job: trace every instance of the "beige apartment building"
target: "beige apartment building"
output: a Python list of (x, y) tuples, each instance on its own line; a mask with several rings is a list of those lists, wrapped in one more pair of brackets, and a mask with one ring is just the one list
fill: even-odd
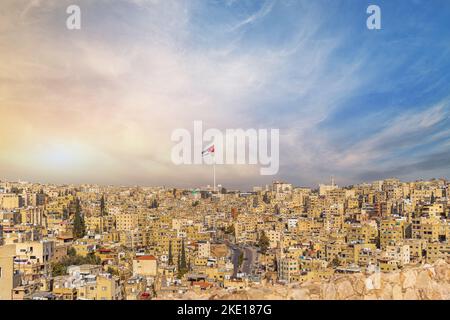
[(19, 208), (20, 204), (20, 198), (18, 195), (14, 194), (4, 194), (0, 195), (0, 208), (2, 209), (9, 210)]
[(442, 259), (449, 261), (450, 257), (450, 245), (448, 241), (446, 242), (440, 242), (428, 243), (427, 245), (426, 254), (427, 262), (432, 263), (436, 262), (437, 260)]
[(20, 276), (14, 272), (14, 257), (16, 253), (16, 249), (15, 245), (4, 245), (0, 247), (0, 300), (12, 300), (12, 290), (16, 287), (20, 285)]
[(149, 276), (153, 276), (153, 277), (157, 275), (158, 267), (158, 265), (156, 257), (151, 255), (147, 255), (143, 256), (140, 256), (136, 257), (133, 261), (133, 274), (136, 275), (145, 276), (143, 277)]
[(46, 241), (34, 241), (19, 243), (16, 244), (16, 256), (22, 259), (27, 259), (31, 261), (35, 261), (37, 263), (48, 263), (52, 258), (54, 254), (55, 250), (55, 241), (50, 241), (44, 240)]
[(77, 293), (78, 299), (85, 300), (120, 300), (122, 297), (121, 287), (120, 284), (119, 277), (113, 276), (109, 274), (100, 274), (95, 276), (95, 280), (91, 282), (87, 282), (86, 284), (79, 288)]
[(196, 244), (198, 244), (198, 257), (201, 258), (206, 258), (210, 257), (210, 252), (211, 254), (210, 247), (210, 242), (208, 241), (200, 241)]
[(133, 230), (137, 228), (139, 224), (139, 216), (136, 214), (120, 214), (116, 216), (116, 227), (117, 231), (129, 231)]

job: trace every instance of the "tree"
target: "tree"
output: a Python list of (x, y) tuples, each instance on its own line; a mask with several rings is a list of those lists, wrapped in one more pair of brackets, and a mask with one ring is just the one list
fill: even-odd
[(84, 217), (82, 216), (81, 209), (80, 200), (77, 198), (75, 206), (75, 215), (73, 225), (73, 234), (75, 238), (80, 238), (84, 237), (86, 230), (85, 226)]
[(53, 277), (65, 275), (67, 271), (67, 267), (65, 264), (61, 263), (52, 263), (51, 268)]
[(52, 274), (54, 276), (59, 276), (67, 274), (67, 267), (73, 265), (81, 265), (85, 264), (100, 265), (101, 263), (101, 259), (93, 253), (89, 253), (89, 254), (85, 256), (81, 256), (76, 254), (76, 249), (70, 248), (67, 255), (63, 258), (61, 262), (56, 262), (51, 264)]
[(67, 254), (69, 257), (75, 257), (77, 254), (76, 249), (72, 247), (68, 249)]
[(63, 211), (62, 216), (63, 220), (67, 220), (69, 217), (69, 212), (67, 208), (63, 208)]
[(184, 275), (184, 274), (188, 272), (185, 249), (184, 238), (182, 241), (181, 255), (180, 253), (179, 257), (179, 261), (178, 274), (178, 278), (181, 279)]
[(172, 241), (169, 241), (169, 248), (168, 263), (169, 265), (173, 265), (174, 264), (173, 261), (172, 243)]
[(261, 235), (258, 241), (258, 246), (263, 254), (266, 253), (270, 244), (270, 240), (269, 239), (266, 235), (264, 231), (262, 231)]
[(103, 194), (100, 201), (100, 214), (102, 217), (105, 213), (106, 207), (105, 202), (105, 198)]
[(267, 203), (265, 204), (270, 204), (270, 200), (268, 196), (267, 191), (263, 196), (263, 202)]
[(182, 244), (180, 262), (180, 268), (182, 269), (186, 269), (187, 265), (186, 261), (186, 257), (185, 246), (184, 239), (182, 239)]
[(86, 255), (85, 260), (85, 264), (88, 264), (97, 265), (101, 264), (101, 259), (94, 253), (90, 253)]

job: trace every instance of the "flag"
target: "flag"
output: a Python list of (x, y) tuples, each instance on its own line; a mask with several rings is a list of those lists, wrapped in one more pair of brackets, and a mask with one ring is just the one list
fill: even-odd
[(206, 156), (210, 154), (214, 154), (215, 153), (215, 149), (214, 145), (211, 146), (206, 149), (207, 150), (202, 151), (202, 156)]

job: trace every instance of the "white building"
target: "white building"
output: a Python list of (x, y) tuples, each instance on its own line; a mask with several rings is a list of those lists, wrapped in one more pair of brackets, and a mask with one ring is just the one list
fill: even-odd
[(199, 241), (198, 244), (198, 257), (203, 258), (209, 258), (210, 256), (210, 242), (208, 241)]
[(386, 247), (385, 254), (386, 257), (391, 259), (398, 260), (402, 266), (410, 263), (410, 249), (409, 245), (389, 245)]

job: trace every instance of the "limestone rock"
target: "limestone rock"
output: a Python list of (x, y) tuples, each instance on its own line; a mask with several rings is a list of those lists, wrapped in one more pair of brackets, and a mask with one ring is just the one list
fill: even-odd
[(291, 283), (287, 285), (277, 284), (270, 285), (266, 283), (252, 286), (243, 290), (228, 290), (220, 288), (214, 288), (209, 291), (201, 292), (188, 291), (184, 294), (170, 293), (160, 294), (157, 299), (176, 299), (203, 300), (207, 299), (218, 300), (314, 300), (318, 299), (331, 300), (341, 299), (362, 300), (403, 300), (450, 300), (450, 264), (443, 260), (439, 260), (434, 265), (412, 266), (407, 266), (403, 270), (391, 273), (384, 273), (341, 275), (335, 275), (327, 281), (309, 281), (302, 284)]
[(393, 300), (402, 300), (403, 298), (402, 288), (401, 288), (400, 284), (395, 284), (393, 287), (392, 292), (392, 296)]
[(349, 280), (345, 280), (337, 284), (337, 288), (336, 286), (337, 291), (337, 295), (338, 299), (340, 299), (344, 300), (353, 295), (354, 295), (354, 291), (352, 286)]
[(327, 283), (324, 287), (322, 293), (323, 299), (326, 300), (335, 300), (337, 296), (336, 288), (334, 284), (335, 283)]
[(411, 270), (411, 269), (401, 273), (402, 285), (402, 286), (404, 289), (411, 288), (413, 287), (416, 281), (416, 274), (415, 270)]

